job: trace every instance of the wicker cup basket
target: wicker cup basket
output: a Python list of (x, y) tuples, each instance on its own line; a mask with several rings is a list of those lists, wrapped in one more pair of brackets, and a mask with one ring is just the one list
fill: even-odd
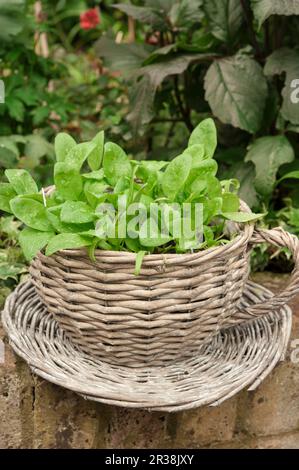
[(278, 295), (262, 303), (248, 307), (246, 313), (256, 316), (282, 308), (299, 290), (299, 242), (296, 236), (290, 234), (279, 228), (268, 230), (254, 230), (253, 224), (245, 224), (238, 235), (225, 245), (190, 254), (156, 254), (145, 256), (140, 275), (134, 275), (136, 254), (132, 253), (97, 250), (95, 254), (96, 262), (91, 261), (84, 249), (62, 251), (48, 258), (41, 253), (33, 260), (30, 270), (34, 285), (42, 301), (74, 342), (87, 352), (113, 364), (137, 367), (145, 364), (160, 365), (172, 360), (190, 356), (197, 350), (202, 343), (211, 339), (230, 318), (237, 313), (249, 272), (249, 257), (253, 244), (267, 242), (279, 247), (288, 247), (294, 257), (295, 267), (288, 287)]

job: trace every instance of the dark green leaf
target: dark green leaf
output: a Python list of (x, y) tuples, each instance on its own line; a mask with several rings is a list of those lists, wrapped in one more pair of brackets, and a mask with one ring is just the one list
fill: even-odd
[(147, 252), (145, 251), (139, 251), (136, 256), (135, 269), (134, 273), (135, 275), (139, 275), (141, 270), (142, 264), (144, 257), (145, 256)]
[(139, 69), (136, 75), (136, 80), (131, 92), (131, 112), (128, 116), (128, 119), (132, 124), (136, 135), (141, 126), (149, 122), (153, 116), (153, 103), (157, 89), (166, 78), (173, 75), (178, 75), (184, 72), (193, 62), (200, 61), (204, 61), (210, 58), (210, 54), (200, 53), (196, 54), (178, 54), (175, 56), (166, 56), (162, 61), (145, 66)]
[(18, 264), (20, 263), (13, 264), (10, 262), (0, 262), (0, 279), (2, 280), (13, 279), (16, 281), (18, 280), (18, 276), (21, 274), (26, 273), (27, 269), (26, 268), (23, 264)]
[(205, 82), (206, 98), (210, 105), (213, 112), (223, 123), (229, 124), (255, 134), (259, 129), (261, 125), (267, 94), (267, 84), (260, 65), (252, 59), (244, 55), (244, 56), (236, 56), (226, 59), (216, 60), (209, 68), (205, 78)]
[(256, 18), (259, 24), (260, 28), (264, 21), (272, 15), (299, 15), (299, 4), (297, 0), (251, 0), (251, 6), (253, 10), (255, 18)]
[(115, 71), (122, 71), (122, 73), (131, 73), (135, 71), (141, 67), (143, 62), (148, 56), (148, 51), (143, 45), (139, 44), (118, 44), (113, 40), (103, 36), (96, 44), (96, 50), (99, 56), (105, 58), (106, 63)]
[(13, 188), (16, 192), (16, 193), (21, 195), (25, 194), (29, 194), (38, 193), (38, 188), (35, 182), (31, 176), (26, 170), (14, 169), (10, 169), (5, 171), (5, 175)]
[(266, 197), (270, 196), (274, 188), (277, 172), (280, 166), (293, 161), (295, 157), (293, 148), (285, 136), (271, 136), (267, 137), (263, 137), (256, 140), (250, 147), (246, 157), (246, 161), (251, 161), (254, 163), (256, 172), (255, 187), (260, 194)]
[(208, 21), (208, 25), (211, 30), (211, 33), (218, 39), (225, 42), (230, 41), (234, 39), (242, 24), (243, 20), (243, 12), (240, 0), (204, 0), (204, 10)]
[(10, 96), (5, 98), (5, 103), (7, 106), (8, 112), (11, 118), (15, 119), (16, 121), (21, 122), (24, 120), (25, 108), (25, 107), (22, 102), (16, 98), (12, 96)]
[(26, 23), (25, 10), (25, 0), (0, 0), (0, 41), (9, 41), (14, 36), (18, 35), (23, 29)]
[(299, 179), (299, 171), (293, 171), (291, 172), (290, 172), (286, 174), (282, 177), (276, 182), (277, 185), (283, 181), (283, 180), (290, 179)]
[(266, 215), (264, 214), (259, 214), (240, 212), (234, 212), (230, 213), (223, 213), (223, 215), (226, 219), (240, 223), (243, 223), (257, 220), (262, 218)]

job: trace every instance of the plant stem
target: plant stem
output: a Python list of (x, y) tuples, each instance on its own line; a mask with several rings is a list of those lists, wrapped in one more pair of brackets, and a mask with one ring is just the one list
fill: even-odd
[(263, 55), (259, 44), (257, 40), (255, 32), (253, 26), (253, 17), (252, 12), (248, 6), (247, 1), (248, 0), (240, 0), (243, 10), (245, 18), (248, 28), (248, 30), (251, 42), (256, 51), (256, 54), (259, 58)]
[(190, 112), (186, 109), (184, 107), (183, 101), (182, 101), (179, 88), (179, 82), (178, 77), (176, 74), (174, 77), (174, 90), (177, 102), (181, 115), (186, 126), (191, 133), (193, 130), (193, 126), (190, 117)]
[(173, 121), (170, 126), (168, 131), (166, 139), (164, 145), (165, 149), (166, 147), (167, 149), (170, 142), (170, 140), (173, 134), (176, 123), (176, 121)]
[(184, 119), (180, 118), (157, 118), (152, 120), (152, 123), (171, 123), (184, 122)]

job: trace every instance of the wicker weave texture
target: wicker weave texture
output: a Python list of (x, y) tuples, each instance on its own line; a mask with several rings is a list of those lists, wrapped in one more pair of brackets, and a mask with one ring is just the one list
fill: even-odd
[(205, 405), (218, 405), (244, 388), (252, 390), (258, 386), (285, 355), (292, 325), (291, 310), (284, 306), (279, 312), (252, 319), (246, 311), (246, 307), (258, 302), (267, 302), (272, 293), (252, 283), (247, 283), (242, 300), (240, 314), (231, 318), (222, 331), (212, 338), (210, 342), (201, 346), (196, 355), (189, 359), (159, 366), (147, 366), (135, 368), (111, 365), (85, 353), (73, 343), (53, 317), (42, 304), (30, 282), (19, 286), (15, 292), (7, 299), (2, 319), (11, 344), (16, 353), (28, 362), (33, 372), (45, 379), (74, 391), (89, 399), (115, 405), (138, 408), (149, 408), (154, 410), (177, 411)]
[(31, 268), (31, 276), (42, 301), (67, 333), (72, 337), (73, 341), (86, 351), (113, 364), (130, 366), (161, 365), (169, 361), (193, 355), (202, 343), (209, 340), (237, 310), (243, 294), (244, 287), (248, 277), (251, 243), (267, 241), (276, 245), (289, 247), (293, 253), (296, 261), (296, 269), (289, 287), (280, 297), (272, 299), (270, 303), (249, 307), (251, 315), (258, 315), (283, 306), (299, 289), (298, 269), (299, 263), (299, 243), (297, 238), (279, 229), (253, 232), (253, 225), (245, 225), (243, 231), (227, 245), (191, 254), (150, 255), (145, 257), (140, 275), (134, 276), (135, 255), (127, 252), (112, 252), (97, 250), (95, 263), (91, 261), (84, 250), (66, 250), (48, 258), (40, 253), (33, 262)]

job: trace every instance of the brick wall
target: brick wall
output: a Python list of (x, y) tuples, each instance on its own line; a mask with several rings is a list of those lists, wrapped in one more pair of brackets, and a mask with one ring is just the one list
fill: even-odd
[[(10, 348), (6, 346), (4, 364), (0, 364), (0, 448), (193, 448), (299, 448), (299, 364), (291, 364), (289, 354), (286, 362), (279, 365), (258, 389), (254, 392), (243, 391), (217, 408), (204, 407), (199, 409), (171, 414), (126, 409), (103, 405), (87, 401), (73, 393), (53, 385), (32, 375), (25, 363), (14, 355)], [(277, 291), (284, 285), (286, 277), (264, 274), (255, 276), (255, 280)], [(292, 304), (294, 315), (293, 338), (299, 338), (299, 297)], [(0, 338), (4, 337), (0, 326)]]

